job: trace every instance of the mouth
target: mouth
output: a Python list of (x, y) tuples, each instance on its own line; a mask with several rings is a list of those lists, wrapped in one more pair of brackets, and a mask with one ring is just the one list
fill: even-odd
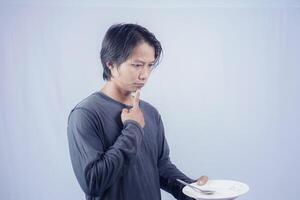
[(134, 86), (139, 87), (143, 87), (145, 85), (141, 83), (134, 83)]

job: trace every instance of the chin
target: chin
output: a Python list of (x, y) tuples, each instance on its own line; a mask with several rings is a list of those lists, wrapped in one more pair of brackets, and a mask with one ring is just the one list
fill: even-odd
[(135, 92), (136, 92), (138, 88), (139, 89), (142, 89), (142, 86), (130, 86), (132, 87), (128, 87), (127, 89), (124, 89), (130, 93)]
[(138, 90), (136, 89), (141, 89), (143, 87), (139, 87), (135, 86), (131, 88), (131, 92), (136, 92)]
[(126, 88), (126, 93), (129, 93), (136, 92), (137, 88), (128, 88), (127, 90)]

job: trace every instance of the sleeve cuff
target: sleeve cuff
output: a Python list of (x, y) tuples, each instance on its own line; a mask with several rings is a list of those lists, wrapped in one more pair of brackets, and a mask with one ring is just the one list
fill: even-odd
[(126, 127), (131, 124), (135, 125), (140, 131), (143, 136), (144, 133), (143, 128), (141, 126), (137, 121), (133, 120), (126, 120), (123, 122), (123, 126)]

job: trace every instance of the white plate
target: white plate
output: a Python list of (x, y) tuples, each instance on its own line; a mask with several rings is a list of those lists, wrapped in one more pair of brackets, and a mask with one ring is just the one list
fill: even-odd
[(187, 186), (185, 186), (182, 190), (183, 193), (190, 197), (194, 198), (198, 200), (212, 200), (210, 199), (219, 200), (231, 200), (237, 198), (237, 197), (246, 193), (249, 191), (249, 187), (245, 184), (237, 181), (229, 180), (209, 180), (205, 185), (201, 186), (197, 185), (197, 182), (190, 184), (197, 187), (201, 189), (203, 189), (212, 190), (217, 191), (213, 194), (208, 195), (198, 192)]

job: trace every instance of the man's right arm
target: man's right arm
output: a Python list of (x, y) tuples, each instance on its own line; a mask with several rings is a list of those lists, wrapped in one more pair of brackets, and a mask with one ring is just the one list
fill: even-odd
[(129, 165), (135, 160), (138, 146), (140, 145), (142, 139), (143, 131), (140, 125), (136, 121), (130, 120), (126, 120), (124, 123), (122, 132), (113, 145), (105, 150), (104, 149), (103, 141), (100, 138), (102, 128), (100, 127), (99, 122), (96, 122), (92, 112), (85, 109), (77, 108), (70, 113), (68, 124), (68, 138), (70, 154), (73, 168), (77, 179), (81, 187), (87, 195), (94, 196), (102, 196), (105, 190), (121, 177), (125, 169)]

